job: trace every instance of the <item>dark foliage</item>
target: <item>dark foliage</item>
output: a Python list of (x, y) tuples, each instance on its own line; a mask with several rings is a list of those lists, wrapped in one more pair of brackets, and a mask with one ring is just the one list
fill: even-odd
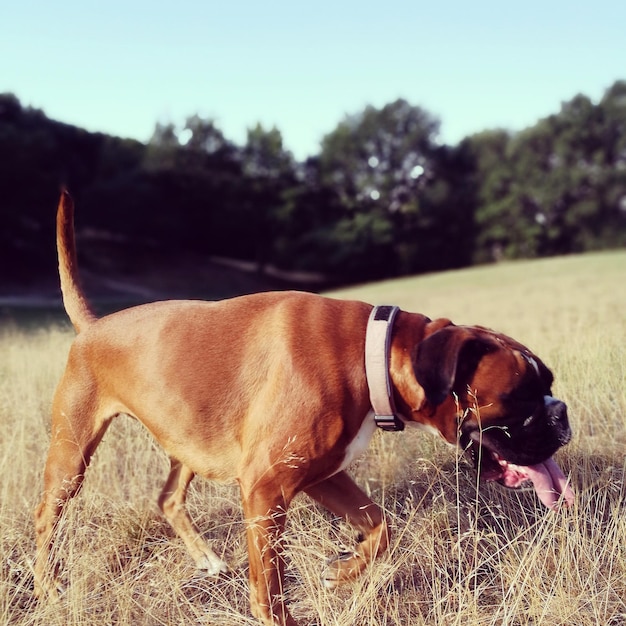
[(89, 132), (48, 119), (43, 112), (22, 106), (13, 94), (0, 95), (0, 280), (6, 288), (55, 274), (54, 209), (61, 186), (67, 185), (78, 203), (77, 230), (84, 267), (104, 272), (123, 272), (137, 265), (141, 256), (158, 254), (165, 264), (192, 258), (224, 257), (250, 263), (260, 275), (275, 270), (322, 274), (326, 285), (452, 268), (491, 260), (567, 253), (626, 245), (626, 82), (618, 81), (597, 105), (581, 95), (562, 105), (561, 111), (518, 134), (494, 130), (467, 138), (456, 147), (440, 145), (436, 139), (440, 123), (426, 111), (401, 100), (347, 117), (323, 139), (319, 155), (299, 164), (285, 148), (278, 129), (250, 128), (244, 147), (229, 142), (212, 120), (191, 116), (183, 129), (158, 125), (149, 144)]

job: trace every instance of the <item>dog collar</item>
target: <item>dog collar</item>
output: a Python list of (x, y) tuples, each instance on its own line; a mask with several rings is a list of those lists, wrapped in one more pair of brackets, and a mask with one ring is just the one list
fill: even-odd
[(369, 317), (366, 333), (365, 348), (365, 362), (366, 376), (376, 425), (385, 431), (400, 431), (404, 429), (404, 422), (397, 414), (392, 395), (392, 390), (389, 372), (389, 356), (391, 341), (391, 333), (395, 317), (400, 309), (396, 306), (375, 306)]

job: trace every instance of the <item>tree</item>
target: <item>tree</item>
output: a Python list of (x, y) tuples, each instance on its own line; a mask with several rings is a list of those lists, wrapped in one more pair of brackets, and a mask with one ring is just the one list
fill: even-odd
[(146, 168), (150, 170), (160, 170), (170, 168), (175, 165), (176, 155), (181, 145), (178, 136), (175, 125), (172, 122), (164, 124), (157, 122), (151, 138), (148, 143), (146, 152), (145, 163)]
[(474, 162), (474, 179), (477, 191), (475, 218), (477, 232), (473, 260), (477, 262), (483, 262), (501, 259), (505, 255), (510, 243), (511, 229), (515, 228), (517, 217), (515, 213), (512, 192), (514, 177), (509, 157), (511, 138), (511, 134), (504, 130), (494, 130), (480, 133), (466, 138), (461, 144), (469, 153)]
[(282, 267), (305, 271), (322, 272), (332, 281), (340, 278), (344, 265), (344, 260), (342, 250), (333, 239), (334, 230), (337, 222), (345, 216), (345, 209), (336, 191), (321, 183), (318, 158), (312, 157), (299, 166), (295, 183), (284, 190), (282, 197), (283, 201), (277, 215), (278, 233), (274, 246), (275, 262)]
[(320, 157), (320, 167), (322, 181), (337, 189), (342, 199), (348, 207), (353, 207), (362, 202), (371, 200), (388, 212), (407, 212), (415, 209), (415, 190), (419, 180), (428, 170), (440, 122), (422, 109), (411, 105), (402, 98), (380, 109), (369, 106), (361, 113), (347, 117), (334, 131), (324, 137)]
[(620, 208), (620, 196), (626, 187), (626, 174), (619, 164), (620, 154), (623, 150), (623, 129), (626, 122), (626, 100), (620, 95), (623, 88), (617, 83), (599, 104), (594, 104), (587, 96), (579, 95), (563, 104), (559, 113), (542, 120), (534, 127), (520, 134), (513, 143), (511, 156), (516, 177), (515, 195), (524, 212), (525, 224), (536, 223), (530, 234), (531, 249), (524, 251), (526, 256), (577, 252), (604, 246), (612, 239), (615, 244), (624, 241), (624, 213)]
[(246, 188), (245, 205), (240, 209), (245, 213), (239, 218), (248, 224), (250, 240), (249, 248), (253, 253), (259, 272), (263, 272), (264, 266), (269, 262), (276, 262), (289, 265), (292, 259), (286, 258), (285, 251), (280, 252), (282, 239), (289, 230), (288, 215), (283, 209), (283, 193), (295, 184), (295, 162), (291, 153), (284, 148), (282, 135), (276, 127), (266, 130), (259, 122), (255, 127), (248, 129), (246, 143), (241, 150), (242, 167), (246, 180)]
[(533, 126), (515, 135), (491, 132), (470, 138), (468, 142), (474, 153), (479, 191), (479, 204), (476, 215), (479, 232), (475, 259), (530, 257), (583, 251), (626, 244), (626, 83), (620, 80), (609, 89), (600, 103), (594, 104), (587, 96), (579, 95), (562, 104), (560, 111), (541, 120)]
[(361, 260), (352, 273), (365, 272), (368, 278), (454, 267), (468, 262), (473, 244), (473, 192), (465, 181), (472, 163), (463, 150), (450, 149), (437, 145), (438, 120), (422, 109), (400, 99), (380, 109), (368, 106), (362, 113), (348, 117), (331, 133), (324, 138), (320, 158), (321, 181), (336, 191), (343, 203), (345, 211), (332, 235), (343, 252), (354, 264), (353, 254)]
[(258, 122), (255, 127), (247, 129), (247, 140), (242, 150), (243, 171), (248, 177), (256, 179), (275, 180), (293, 175), (295, 164), (292, 154), (284, 148), (281, 132), (274, 126), (268, 131)]

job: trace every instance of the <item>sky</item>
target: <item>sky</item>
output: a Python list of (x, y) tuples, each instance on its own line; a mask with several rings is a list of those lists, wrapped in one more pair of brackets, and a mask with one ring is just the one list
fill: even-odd
[(281, 130), (285, 147), (301, 160), (319, 152), (321, 139), (347, 115), (359, 113), (368, 105), (380, 107), (402, 97), (441, 120), (439, 141), (453, 145), (470, 134), (499, 127), (517, 132), (560, 110), (560, 105), (582, 92), (596, 102), (617, 79), (626, 79), (626, 1), (528, 0), (512, 3), (501, 0), (403, 0), (320, 0), (305, 2), (294, 0), (178, 0), (174, 2), (139, 0), (76, 1), (22, 0), (0, 5), (0, 92), (12, 92), (24, 105), (42, 109), (48, 117), (94, 131), (149, 141), (157, 122), (183, 127), (186, 118), (195, 114), (214, 119), (227, 138), (243, 145), (247, 130), (258, 123)]

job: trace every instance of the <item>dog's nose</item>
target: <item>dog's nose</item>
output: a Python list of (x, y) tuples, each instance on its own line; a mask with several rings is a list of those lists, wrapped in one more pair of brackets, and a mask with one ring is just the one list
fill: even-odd
[(561, 445), (564, 445), (570, 441), (571, 437), (571, 431), (568, 420), (567, 411), (567, 407), (565, 403), (551, 396), (545, 396), (544, 399), (547, 417), (550, 423), (558, 432)]
[(563, 402), (558, 399), (551, 396), (544, 396), (544, 401), (547, 413), (551, 417), (558, 421), (560, 421), (567, 418), (567, 408), (564, 402)]

